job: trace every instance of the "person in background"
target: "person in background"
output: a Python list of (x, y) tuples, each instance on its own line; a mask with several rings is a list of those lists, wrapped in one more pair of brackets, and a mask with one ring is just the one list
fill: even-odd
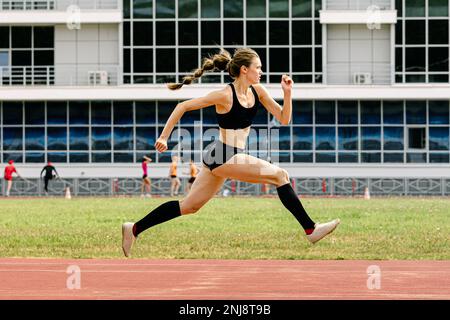
[(171, 183), (170, 196), (173, 197), (174, 195), (178, 195), (178, 191), (181, 185), (181, 182), (177, 175), (178, 156), (172, 156), (172, 162), (170, 166), (169, 172), (170, 180), (171, 178)]
[[(152, 162), (152, 159), (146, 156), (143, 157), (142, 165), (143, 175), (142, 179), (141, 192), (141, 197), (148, 196), (146, 197), (151, 197), (151, 181), (149, 177), (148, 176), (148, 163)], [(144, 189), (146, 189), (146, 195), (144, 195)]]
[[(42, 179), (42, 175), (44, 172), (45, 170), (44, 183), (44, 189), (47, 196), (48, 193), (48, 185), (49, 181), (56, 177), (60, 178), (59, 177), (59, 176), (56, 170), (56, 169), (50, 161), (49, 161), (45, 167), (41, 170), (40, 176)], [(53, 173), (53, 170), (55, 172), (55, 176)]]
[(4, 170), (4, 178), (7, 182), (6, 198), (7, 197), (9, 197), (11, 188), (12, 188), (13, 177), (13, 173), (15, 173), (19, 178), (21, 177), (14, 165), (14, 160), (9, 160), (7, 165)]

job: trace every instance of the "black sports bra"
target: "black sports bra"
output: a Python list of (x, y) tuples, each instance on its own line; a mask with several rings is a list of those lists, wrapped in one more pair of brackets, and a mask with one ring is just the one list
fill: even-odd
[(216, 113), (217, 120), (220, 128), (227, 129), (242, 129), (246, 128), (250, 126), (257, 112), (257, 108), (260, 103), (258, 96), (255, 89), (251, 85), (250, 87), (252, 91), (255, 98), (255, 102), (253, 107), (247, 108), (242, 106), (238, 100), (234, 86), (232, 83), (228, 83), (231, 87), (233, 95), (233, 101), (232, 106), (229, 112), (222, 114)]

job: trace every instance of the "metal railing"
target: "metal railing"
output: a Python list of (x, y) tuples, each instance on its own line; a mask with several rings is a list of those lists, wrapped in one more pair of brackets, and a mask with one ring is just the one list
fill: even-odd
[(115, 9), (119, 9), (119, 0), (0, 0), (0, 10), (52, 10), (65, 11), (69, 6), (74, 5), (81, 9), (96, 10), (103, 9), (110, 10)]
[(119, 77), (119, 65), (102, 65), (67, 65), (45, 66), (26, 66), (0, 67), (0, 86), (25, 86), (29, 85), (64, 86), (99, 86), (118, 85)]
[[(298, 196), (320, 196), (324, 197), (343, 196), (363, 197), (366, 187), (372, 196), (450, 196), (450, 178), (351, 178), (324, 178), (318, 177), (316, 178), (291, 178), (291, 182)], [(63, 179), (51, 180), (49, 184), (49, 195), (63, 197), (68, 186), (72, 196), (140, 196), (142, 179), (138, 178), (73, 178), (71, 179)], [(278, 196), (275, 186), (265, 186), (261, 184), (252, 184), (228, 179), (217, 194), (219, 196), (263, 196), (267, 195)], [(12, 196), (45, 196), (43, 179), (35, 178), (31, 179), (15, 178), (10, 194)], [(170, 180), (166, 178), (151, 178), (151, 195), (156, 196), (170, 196)], [(185, 194), (188, 181), (187, 177), (181, 179), (180, 195)], [(6, 195), (6, 183), (3, 178), (0, 184), (0, 195)]]
[(391, 0), (326, 0), (326, 9), (329, 10), (367, 10), (371, 6), (377, 6), (381, 10), (391, 10)]

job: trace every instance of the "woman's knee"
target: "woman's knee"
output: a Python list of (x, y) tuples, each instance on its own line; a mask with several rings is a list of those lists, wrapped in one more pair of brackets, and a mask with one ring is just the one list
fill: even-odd
[(285, 169), (279, 168), (278, 172), (277, 170), (276, 181), (276, 186), (278, 187), (290, 182), (289, 175), (287, 171)]
[(185, 201), (181, 200), (180, 203), (180, 211), (182, 215), (191, 214), (198, 212), (203, 205), (199, 203), (192, 203), (188, 201)]

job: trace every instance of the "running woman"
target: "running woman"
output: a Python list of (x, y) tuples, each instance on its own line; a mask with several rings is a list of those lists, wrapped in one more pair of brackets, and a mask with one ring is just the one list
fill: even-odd
[(148, 163), (152, 162), (152, 160), (150, 157), (144, 156), (143, 158), (142, 165), (143, 175), (142, 179), (141, 192), (141, 197), (144, 197), (144, 189), (146, 189), (146, 195), (147, 197), (151, 197), (151, 181), (149, 177), (148, 176)]
[(170, 166), (169, 173), (170, 178), (171, 182), (170, 196), (173, 197), (174, 195), (178, 195), (178, 192), (181, 185), (181, 182), (177, 175), (178, 156), (172, 156), (172, 162)]
[(289, 76), (283, 74), (280, 84), (284, 94), (283, 108), (270, 96), (266, 88), (260, 84), (262, 69), (260, 58), (254, 50), (247, 48), (236, 49), (233, 58), (225, 49), (210, 58), (204, 59), (201, 67), (194, 71), (193, 75), (184, 77), (182, 83), (169, 85), (169, 89), (176, 90), (202, 76), (205, 71), (218, 70), (228, 72), (234, 81), (220, 90), (210, 92), (206, 96), (185, 101), (178, 104), (172, 113), (155, 145), (159, 153), (167, 150), (167, 140), (176, 124), (186, 112), (214, 106), (217, 116), (220, 129), (219, 139), (207, 147), (203, 155), (203, 167), (189, 193), (184, 199), (168, 201), (156, 208), (136, 223), (127, 222), (122, 225), (122, 246), (125, 256), (130, 256), (132, 246), (137, 236), (149, 228), (180, 216), (195, 213), (213, 197), (222, 186), (226, 179), (233, 179), (253, 183), (268, 183), (275, 186), (281, 202), (293, 215), (303, 228), (309, 241), (315, 243), (336, 229), (340, 222), (339, 218), (324, 224), (316, 223), (309, 217), (292, 187), (287, 171), (271, 163), (244, 153), (245, 143), (249, 134), (252, 121), (258, 108), (263, 107), (279, 121), (281, 125), (286, 125), (290, 122), (292, 110), (292, 101), (291, 97), (293, 82)]
[(4, 170), (4, 178), (7, 182), (6, 198), (7, 197), (9, 197), (11, 188), (12, 188), (13, 177), (13, 173), (15, 173), (19, 178), (21, 177), (14, 165), (14, 160), (9, 160), (7, 165)]
[[(42, 177), (42, 175), (45, 170), (44, 183), (44, 189), (46, 194), (48, 194), (48, 186), (49, 180), (54, 179), (52, 178), (58, 177), (59, 179), (59, 175), (56, 170), (56, 169), (52, 164), (50, 161), (47, 164), (42, 170), (40, 174), (41, 179)], [(53, 170), (55, 173), (55, 175), (53, 175)]]

